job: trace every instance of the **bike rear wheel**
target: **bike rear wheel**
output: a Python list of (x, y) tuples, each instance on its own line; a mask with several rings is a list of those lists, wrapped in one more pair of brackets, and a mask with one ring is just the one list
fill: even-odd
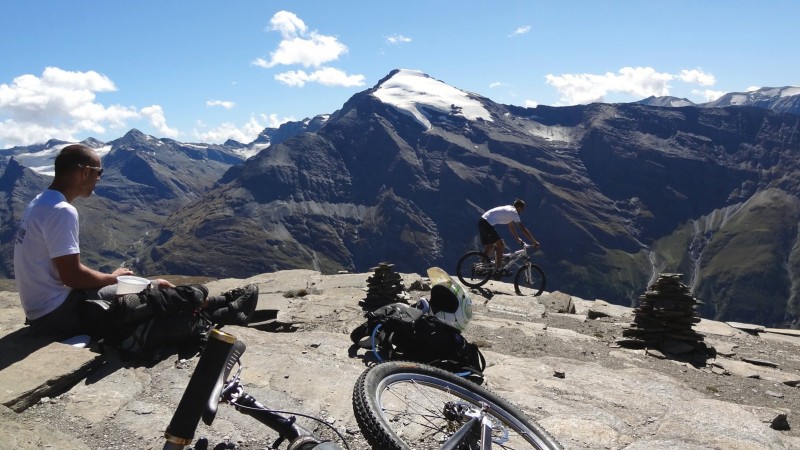
[(527, 266), (523, 266), (519, 268), (515, 276), (514, 283), (515, 291), (518, 295), (533, 296), (537, 296), (541, 295), (546, 286), (546, 277), (544, 271), (540, 266), (531, 263), (529, 272)]
[(494, 265), (486, 255), (480, 251), (472, 251), (463, 255), (459, 260), (457, 264), (456, 271), (458, 279), (465, 285), (473, 288), (482, 286), (488, 282), (494, 269)]
[[(562, 448), (558, 442), (544, 429), (502, 398), (483, 387), (448, 372), (422, 364), (406, 362), (386, 362), (367, 369), (359, 378), (354, 389), (353, 402), (355, 416), (363, 434), (373, 448), (392, 450), (430, 450), (439, 449), (444, 441), (460, 428), (467, 419), (453, 412), (461, 408), (478, 411), (483, 407), (493, 424), (492, 439), (493, 448), (538, 450)], [(477, 449), (477, 437), (462, 448)]]

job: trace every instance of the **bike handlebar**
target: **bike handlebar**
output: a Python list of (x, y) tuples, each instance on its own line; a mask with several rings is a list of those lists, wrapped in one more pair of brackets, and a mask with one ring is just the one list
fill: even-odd
[(206, 345), (181, 399), (165, 432), (166, 443), (163, 450), (180, 450), (192, 442), (197, 426), (202, 415), (205, 423), (210, 424), (215, 414), (224, 380), (229, 374), (232, 368), (246, 348), (243, 342), (238, 340), (232, 335), (213, 328), (210, 334)]

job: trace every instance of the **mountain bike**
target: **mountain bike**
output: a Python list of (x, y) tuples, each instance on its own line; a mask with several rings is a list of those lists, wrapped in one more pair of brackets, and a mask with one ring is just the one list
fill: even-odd
[[(514, 273), (514, 269), (518, 267), (514, 277), (514, 284), (515, 292), (519, 295), (540, 296), (546, 286), (546, 275), (540, 266), (532, 263), (532, 255), (535, 249), (532, 245), (523, 244), (523, 248), (512, 253), (504, 254), (502, 266), (499, 273), (501, 277), (509, 276)], [(456, 272), (459, 280), (466, 286), (475, 288), (486, 284), (495, 273), (495, 265), (483, 251), (470, 251), (463, 255), (457, 263)]]
[[(376, 450), (414, 450), (513, 449), (554, 450), (562, 449), (559, 443), (542, 428), (509, 403), (485, 388), (448, 372), (422, 364), (406, 362), (384, 362), (370, 367), (359, 377), (353, 392), (353, 406), (356, 419), (367, 441)], [(191, 443), (201, 418), (209, 426), (213, 421), (220, 401), (232, 404), (237, 411), (253, 417), (278, 433), (280, 437), (271, 448), (278, 448), (284, 441), (288, 442), (287, 450), (343, 450), (338, 445), (320, 438), (296, 424), (294, 416), (287, 417), (282, 414), (294, 414), (317, 420), (331, 428), (348, 450), (349, 446), (340, 433), (322, 420), (301, 414), (272, 411), (244, 392), (240, 382), (241, 366), (240, 358), (246, 347), (243, 342), (231, 335), (215, 329), (210, 334), (209, 339), (165, 433), (164, 450), (182, 450)], [(230, 380), (225, 381), (236, 364), (240, 368)]]
[(358, 378), (353, 395), (354, 413), (362, 433), (375, 450), (463, 450), (516, 449), (557, 450), (563, 448), (550, 434), (511, 404), (487, 389), (455, 374), (423, 364), (393, 361), (380, 363), (369, 368)]
[[(297, 424), (294, 415), (298, 415), (315, 420), (331, 429), (341, 440), (348, 449), (346, 442), (342, 436), (336, 429), (320, 419), (296, 413), (289, 413), (270, 410), (244, 391), (239, 379), (242, 371), (240, 359), (246, 348), (244, 342), (227, 333), (213, 329), (181, 399), (165, 432), (165, 442), (163, 450), (181, 450), (191, 444), (200, 419), (209, 426), (213, 423), (219, 402), (230, 403), (239, 412), (250, 416), (277, 432), (279, 437), (271, 448), (278, 448), (284, 441), (288, 442), (287, 450), (343, 450), (340, 446), (315, 436), (309, 431)], [(230, 380), (226, 380), (236, 364), (240, 367)], [(288, 417), (283, 414), (295, 414)]]

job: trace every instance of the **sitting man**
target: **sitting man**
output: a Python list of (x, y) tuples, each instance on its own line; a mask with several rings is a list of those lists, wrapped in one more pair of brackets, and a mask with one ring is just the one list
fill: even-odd
[(30, 202), (22, 216), (16, 238), (14, 254), (15, 278), (27, 323), (35, 334), (59, 340), (78, 335), (89, 335), (96, 339), (108, 338), (111, 334), (121, 340), (120, 333), (131, 332), (142, 322), (165, 317), (188, 325), (177, 329), (194, 329), (199, 315), (216, 324), (246, 325), (255, 310), (258, 299), (258, 288), (254, 285), (235, 289), (220, 296), (209, 296), (207, 288), (201, 285), (177, 286), (163, 279), (153, 281), (152, 286), (136, 294), (116, 295), (117, 276), (133, 274), (130, 269), (121, 267), (108, 274), (86, 267), (80, 260), (78, 211), (71, 203), (78, 197), (90, 197), (103, 172), (99, 157), (93, 149), (83, 145), (70, 145), (63, 148), (55, 159), (55, 176), (50, 186)]

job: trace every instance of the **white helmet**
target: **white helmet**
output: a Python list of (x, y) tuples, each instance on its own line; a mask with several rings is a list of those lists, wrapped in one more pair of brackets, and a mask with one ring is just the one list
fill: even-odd
[(462, 286), (451, 278), (448, 274), (438, 267), (433, 267), (427, 270), (432, 285), (430, 299), (430, 304), (431, 312), (439, 319), (443, 322), (456, 328), (463, 331), (472, 317), (472, 305), (471, 300)]

